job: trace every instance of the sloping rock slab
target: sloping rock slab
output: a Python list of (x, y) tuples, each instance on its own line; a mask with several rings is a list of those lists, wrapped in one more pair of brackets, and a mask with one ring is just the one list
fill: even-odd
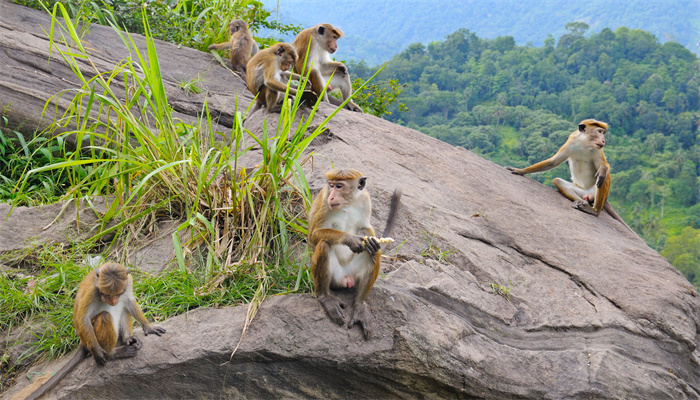
[(94, 198), (90, 207), (83, 199), (78, 210), (74, 201), (63, 202), (39, 207), (16, 207), (11, 210), (11, 204), (0, 204), (0, 254), (26, 250), (42, 244), (62, 243), (67, 244), (78, 240), (85, 239), (95, 234), (94, 228), (98, 222), (96, 212), (105, 212), (107, 208), (105, 198)]
[[(397, 185), (405, 190), (393, 245), (386, 250), (383, 271), (368, 300), (377, 321), (376, 336), (365, 342), (358, 327), (348, 329), (331, 324), (311, 295), (274, 296), (264, 303), (236, 354), (231, 358), (243, 326), (246, 307), (199, 310), (162, 322), (169, 332), (161, 338), (148, 336), (138, 357), (98, 368), (91, 359), (82, 363), (48, 398), (309, 398), (416, 398), (567, 399), (630, 398), (641, 399), (700, 399), (700, 296), (684, 277), (668, 262), (606, 213), (597, 218), (570, 208), (572, 203), (553, 190), (525, 177), (518, 176), (463, 149), (456, 148), (411, 130), (371, 116), (342, 111), (330, 122), (328, 134), (313, 143), (314, 165), (306, 171), (312, 188), (324, 186), (323, 172), (332, 167), (355, 167), (368, 176), (367, 188), (374, 201), (372, 221), (378, 231), (384, 229), (389, 195)], [(492, 292), (491, 283), (507, 288), (510, 301)], [(260, 131), (254, 119), (245, 122), (251, 131)], [(171, 48), (172, 53), (195, 54), (192, 50)], [(173, 69), (188, 75), (184, 65)]]

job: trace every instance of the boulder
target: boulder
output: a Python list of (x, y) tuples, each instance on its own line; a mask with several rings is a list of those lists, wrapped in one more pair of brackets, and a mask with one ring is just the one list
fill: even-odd
[[(384, 251), (382, 272), (367, 301), (376, 321), (375, 336), (366, 341), (357, 325), (350, 329), (332, 324), (311, 294), (275, 296), (266, 300), (241, 339), (247, 306), (195, 310), (160, 323), (168, 332), (163, 337), (145, 336), (143, 347), (136, 358), (116, 361), (101, 369), (91, 358), (82, 363), (45, 397), (55, 399), (150, 398), (369, 398), (601, 399), (606, 398), (664, 399), (700, 399), (700, 297), (684, 276), (639, 238), (606, 213), (597, 218), (573, 209), (569, 199), (527, 177), (518, 176), (462, 148), (454, 147), (413, 130), (370, 116), (341, 110), (329, 124), (327, 134), (313, 142), (314, 164), (305, 172), (315, 190), (325, 184), (323, 173), (332, 166), (356, 168), (368, 176), (367, 187), (374, 201), (372, 224), (383, 230), (391, 192), (399, 185), (404, 193), (393, 244)], [(210, 62), (210, 55), (160, 42), (156, 45), (165, 77), (190, 76), (208, 68), (206, 87), (211, 88), (212, 107), (218, 111), (243, 83), (229, 77), (225, 89), (215, 77), (229, 72)], [(7, 48), (8, 35), (19, 43), (35, 41), (32, 51), (48, 51), (47, 44), (35, 25), (44, 15), (0, 0), (0, 51), (24, 51), (23, 47)], [(107, 28), (92, 26), (87, 40), (96, 45), (104, 65), (120, 61), (121, 41)], [(18, 82), (40, 85), (34, 77), (52, 75), (39, 69), (15, 75)], [(10, 398), (28, 383), (22, 376), (8, 394)], [(251, 131), (260, 129), (261, 119), (245, 121)], [(324, 104), (317, 117), (327, 115), (334, 109)], [(48, 84), (42, 92), (49, 95), (59, 88)], [(0, 76), (0, 100), (5, 87)]]

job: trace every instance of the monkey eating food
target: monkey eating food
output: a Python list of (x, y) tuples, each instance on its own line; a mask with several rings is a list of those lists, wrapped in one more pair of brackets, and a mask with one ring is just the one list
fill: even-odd
[[(326, 173), (328, 183), (314, 199), (310, 210), (308, 236), (308, 243), (313, 252), (311, 270), (314, 282), (314, 294), (332, 321), (340, 325), (346, 323), (345, 306), (340, 299), (330, 293), (330, 288), (356, 288), (353, 313), (347, 324), (348, 329), (357, 322), (362, 326), (364, 336), (367, 340), (372, 334), (372, 325), (371, 316), (366, 301), (370, 291), (376, 280), (380, 269), (380, 239), (375, 237), (375, 232), (370, 223), (371, 211), (371, 202), (369, 194), (365, 189), (366, 179), (360, 172), (352, 169), (332, 170)], [(402, 191), (398, 189), (393, 192), (387, 225), (383, 235), (385, 242), (393, 227)]]

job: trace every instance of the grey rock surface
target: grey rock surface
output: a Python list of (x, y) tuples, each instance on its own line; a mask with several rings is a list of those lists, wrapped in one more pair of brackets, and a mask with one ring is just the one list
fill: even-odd
[[(474, 398), (501, 399), (700, 399), (700, 296), (681, 274), (660, 255), (606, 213), (597, 218), (572, 209), (570, 200), (529, 178), (514, 175), (468, 151), (374, 117), (342, 110), (329, 124), (327, 133), (313, 141), (314, 165), (306, 173), (314, 189), (324, 184), (323, 173), (332, 166), (356, 168), (369, 177), (367, 185), (374, 202), (372, 223), (380, 230), (384, 228), (390, 194), (397, 185), (405, 192), (394, 238), (398, 241), (385, 252), (381, 274), (367, 302), (376, 320), (376, 336), (366, 342), (358, 326), (348, 329), (332, 324), (311, 294), (275, 296), (265, 301), (233, 357), (245, 321), (246, 308), (200, 309), (162, 322), (168, 333), (162, 337), (147, 336), (138, 356), (99, 368), (90, 358), (77, 367), (47, 398), (70, 399), (131, 398)], [(158, 50), (165, 76), (193, 75), (207, 63), (211, 106), (223, 115), (219, 122), (226, 126), (225, 108), (243, 83), (230, 77), (223, 88), (212, 78), (229, 72), (209, 63), (209, 55), (159, 42)], [(42, 14), (0, 0), (0, 51), (7, 51), (7, 36), (24, 35), (37, 42), (33, 51), (47, 50), (42, 35), (30, 27)], [(120, 41), (104, 27), (92, 26), (105, 65), (119, 61)], [(252, 131), (260, 131), (263, 113), (252, 116), (244, 125)], [(492, 282), (510, 289), (508, 300), (492, 291)], [(316, 118), (323, 118), (333, 110), (323, 105)], [(21, 378), (9, 398), (28, 382)], [(0, 100), (7, 85), (0, 75)], [(42, 94), (59, 88), (48, 85)], [(19, 83), (28, 74), (15, 75)], [(25, 63), (12, 68), (31, 68)], [(51, 75), (36, 69), (43, 78)]]

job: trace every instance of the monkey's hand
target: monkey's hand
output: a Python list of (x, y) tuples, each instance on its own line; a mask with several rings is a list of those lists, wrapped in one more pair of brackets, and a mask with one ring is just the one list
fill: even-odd
[(141, 348), (142, 346), (142, 341), (136, 337), (134, 336), (129, 336), (123, 343), (127, 346), (132, 346), (136, 348), (137, 350)]
[(372, 255), (376, 254), (380, 249), (381, 247), (380, 242), (381, 244), (380, 239), (377, 238), (373, 236), (364, 236), (361, 240), (361, 242), (365, 250), (369, 252)]
[(516, 168), (508, 166), (509, 167), (506, 167), (507, 170), (514, 174), (520, 175), (524, 175), (521, 169)]
[(595, 186), (598, 188), (602, 187), (607, 177), (607, 173), (604, 169), (600, 169), (596, 172), (595, 176), (596, 180)]
[(97, 364), (101, 366), (104, 366), (106, 362), (106, 357), (107, 353), (101, 346), (97, 345), (96, 349), (91, 349), (91, 352)]
[(344, 75), (346, 75), (348, 73), (347, 69), (345, 65), (341, 65), (337, 67), (337, 72), (342, 73)]
[(166, 333), (166, 330), (163, 328), (158, 326), (154, 326), (156, 327), (144, 328), (144, 333), (146, 336), (150, 334), (154, 334), (158, 336), (160, 336)]

